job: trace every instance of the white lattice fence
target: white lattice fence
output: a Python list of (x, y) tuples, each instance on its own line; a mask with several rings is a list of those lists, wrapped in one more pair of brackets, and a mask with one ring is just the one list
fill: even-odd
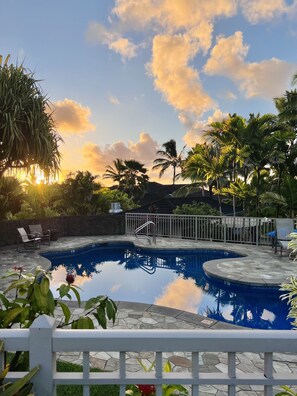
[[(36, 395), (50, 396), (55, 395), (56, 384), (83, 384), (84, 395), (89, 395), (89, 385), (110, 384), (118, 384), (120, 388), (120, 396), (125, 395), (126, 384), (156, 384), (157, 396), (162, 395), (162, 384), (181, 384), (190, 386), (192, 396), (198, 395), (199, 389), (205, 385), (214, 386), (225, 386), (229, 395), (235, 395), (237, 388), (244, 385), (255, 386), (261, 386), (265, 395), (273, 395), (273, 386), (288, 385), (297, 385), (297, 366), (295, 373), (282, 371), (278, 372), (274, 366), (274, 353), (284, 353), (295, 354), (297, 350), (297, 332), (293, 331), (207, 330), (107, 330), (69, 330), (55, 329), (54, 319), (44, 315), (36, 320), (29, 330), (0, 330), (0, 337), (5, 343), (5, 350), (11, 351), (22, 350), (30, 351), (30, 367), (41, 364), (41, 369), (33, 379)], [(156, 362), (155, 370), (150, 372), (128, 372), (126, 365), (126, 353), (131, 352), (155, 352)], [(90, 353), (109, 351), (117, 352), (119, 357), (119, 370), (112, 372), (90, 372)], [(168, 352), (189, 352), (191, 357), (191, 371), (163, 373), (164, 354)], [(56, 372), (56, 355), (62, 352), (67, 353), (78, 352), (82, 354), (83, 372), (79, 373), (75, 372), (67, 373)], [(227, 372), (205, 372), (198, 357), (205, 352), (226, 352)], [(244, 372), (237, 369), (237, 356), (246, 352), (253, 353), (263, 353), (263, 367), (255, 372)], [(9, 378), (14, 379), (18, 378), (25, 373), (9, 373)]]

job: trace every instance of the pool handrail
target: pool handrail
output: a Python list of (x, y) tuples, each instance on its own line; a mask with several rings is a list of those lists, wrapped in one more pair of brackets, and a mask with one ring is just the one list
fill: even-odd
[[(152, 221), (148, 221), (138, 227), (134, 230), (134, 236), (135, 234), (136, 238), (139, 238), (138, 233), (144, 229), (144, 228), (148, 228), (149, 225), (152, 225), (153, 234), (152, 237), (153, 243), (156, 244), (156, 224)], [(142, 235), (142, 236), (147, 238), (150, 244), (151, 244), (151, 240), (149, 236), (147, 235)]]

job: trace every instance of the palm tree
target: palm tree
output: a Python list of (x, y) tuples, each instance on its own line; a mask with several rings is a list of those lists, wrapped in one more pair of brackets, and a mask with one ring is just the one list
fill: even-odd
[(18, 168), (29, 169), (31, 165), (38, 165), (43, 172), (47, 176), (58, 171), (60, 161), (59, 144), (62, 140), (54, 129), (54, 123), (52, 115), (49, 111), (50, 108), (48, 99), (44, 96), (38, 83), (33, 74), (22, 66), (8, 65), (9, 56), (2, 64), (2, 57), (0, 57), (0, 140), (1, 144), (0, 157), (0, 178), (6, 170)]
[[(215, 122), (210, 124), (211, 129), (205, 131), (204, 135), (211, 143), (220, 148), (223, 155), (225, 155), (230, 165), (230, 182), (234, 182), (237, 178), (240, 167), (243, 163), (243, 158), (241, 154), (241, 150), (243, 146), (242, 136), (246, 123), (244, 118), (236, 114), (230, 115), (229, 113), (229, 117), (221, 122)], [(236, 211), (236, 196), (234, 195), (232, 196), (233, 208), (233, 214), (235, 217)]]
[(145, 165), (135, 160), (125, 160), (124, 163), (125, 167), (125, 171), (124, 176), (120, 184), (122, 191), (127, 193), (128, 195), (132, 196), (138, 201), (143, 194), (146, 186), (148, 182), (149, 178), (146, 174), (147, 170), (144, 166)]
[(270, 114), (266, 114), (262, 116), (251, 114), (243, 133), (243, 139), (244, 145), (243, 150), (246, 156), (245, 162), (252, 168), (256, 179), (256, 215), (259, 216), (259, 199), (261, 191), (260, 192), (261, 183), (260, 183), (264, 170), (269, 171), (272, 156), (275, 152), (277, 139), (275, 133), (280, 130), (280, 126), (277, 122), (277, 116)]
[(114, 180), (112, 181), (119, 183), (119, 185), (121, 181), (124, 176), (126, 167), (123, 161), (123, 160), (117, 158), (117, 159), (114, 160), (113, 163), (114, 166), (108, 165), (103, 176), (103, 178), (108, 179), (108, 178)]
[(177, 167), (178, 168), (182, 169), (182, 165), (183, 161), (182, 156), (185, 146), (184, 146), (182, 150), (179, 154), (177, 153), (176, 142), (173, 138), (167, 142), (161, 145), (166, 150), (157, 150), (157, 154), (163, 156), (154, 160), (154, 165), (152, 169), (160, 169), (159, 177), (162, 177), (166, 170), (172, 167), (173, 169), (173, 176), (172, 183), (175, 184), (175, 180), (179, 175), (176, 174)]
[(195, 181), (195, 177), (203, 179), (209, 185), (210, 191), (215, 185), (216, 189), (216, 194), (218, 195), (218, 199), (220, 215), (222, 215), (221, 202), (221, 191), (222, 185), (224, 181), (227, 169), (226, 156), (222, 155), (218, 150), (206, 144), (202, 145), (197, 145), (195, 149), (193, 154), (185, 161), (184, 166), (183, 173), (183, 177), (190, 177)]
[(129, 196), (133, 196), (135, 200), (139, 200), (143, 194), (146, 186), (148, 182), (149, 178), (146, 174), (147, 170), (144, 166), (145, 165), (135, 160), (125, 160), (117, 159), (113, 161), (114, 167), (109, 165), (104, 173), (103, 178), (109, 178), (118, 183), (118, 187), (120, 191), (127, 193)]
[[(214, 195), (212, 191), (216, 181), (210, 179), (206, 180), (205, 169), (203, 165), (206, 162), (211, 162), (216, 155), (216, 151), (214, 147), (205, 143), (203, 144), (197, 144), (189, 153), (187, 158), (183, 164), (182, 175), (183, 179), (191, 179), (191, 184), (186, 190), (188, 193), (193, 192), (198, 188), (202, 188), (202, 193), (203, 195), (204, 187), (208, 188), (210, 196)], [(179, 190), (185, 190), (184, 188)]]

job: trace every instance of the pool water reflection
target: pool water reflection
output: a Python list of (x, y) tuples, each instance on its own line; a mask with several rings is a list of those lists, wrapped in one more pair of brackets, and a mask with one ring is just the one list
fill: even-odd
[(57, 296), (56, 288), (65, 280), (68, 271), (74, 270), (77, 275), (75, 283), (83, 289), (81, 296), (84, 301), (96, 295), (105, 294), (116, 301), (130, 301), (157, 304), (200, 314), (218, 320), (238, 325), (262, 329), (291, 329), (290, 322), (286, 319), (288, 312), (287, 304), (279, 299), (280, 293), (277, 289), (245, 287), (240, 285), (232, 285), (206, 277), (203, 270), (203, 263), (212, 259), (240, 257), (236, 253), (217, 249), (167, 250), (147, 249), (134, 247), (133, 243), (105, 243), (57, 253), (53, 252), (44, 253), (43, 256), (47, 257), (52, 263), (53, 277), (53, 293)]

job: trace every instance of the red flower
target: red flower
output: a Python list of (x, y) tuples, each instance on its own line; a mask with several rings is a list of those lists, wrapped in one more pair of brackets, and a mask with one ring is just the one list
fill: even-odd
[(136, 385), (141, 392), (142, 394), (142, 396), (151, 396), (155, 395), (156, 390), (155, 385)]
[(17, 267), (19, 266), (14, 266), (14, 271), (18, 272), (19, 270), (20, 273), (24, 271), (23, 267), (21, 266)]
[(67, 273), (66, 277), (66, 281), (69, 285), (70, 284), (74, 283), (75, 279), (75, 274), (73, 273)]

